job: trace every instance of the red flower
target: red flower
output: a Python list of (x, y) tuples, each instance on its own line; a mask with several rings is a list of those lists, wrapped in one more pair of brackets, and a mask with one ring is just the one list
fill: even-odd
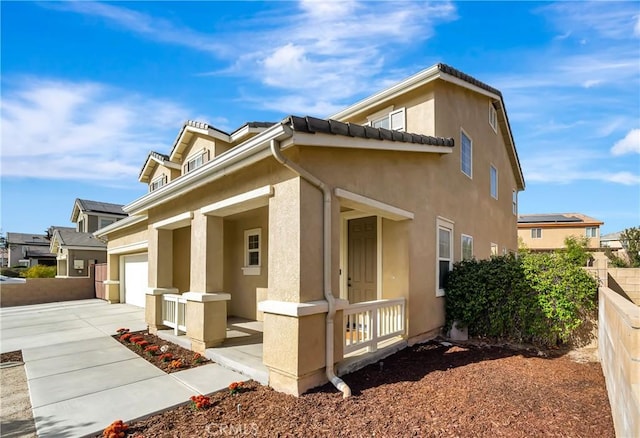
[(120, 337), (121, 340), (126, 342), (127, 341), (131, 341), (132, 334), (130, 333), (124, 333), (126, 334), (122, 334)]

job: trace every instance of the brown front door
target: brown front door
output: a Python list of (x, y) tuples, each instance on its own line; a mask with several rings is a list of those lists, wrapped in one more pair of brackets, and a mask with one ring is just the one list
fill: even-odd
[(377, 298), (377, 216), (364, 217), (366, 218), (353, 219), (348, 221), (348, 298), (350, 303), (353, 303), (376, 300)]

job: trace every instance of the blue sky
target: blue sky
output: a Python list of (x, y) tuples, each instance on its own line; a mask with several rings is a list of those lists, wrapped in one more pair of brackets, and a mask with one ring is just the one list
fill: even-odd
[(143, 195), (147, 189), (136, 178), (149, 150), (168, 153), (182, 123), (188, 119), (204, 121), (230, 131), (247, 121), (277, 121), (289, 114), (325, 117), (358, 100), (438, 62), (445, 62), (502, 90), (527, 184), (519, 199), (519, 213), (581, 212), (604, 221), (603, 234), (640, 225), (640, 3), (528, 2), (194, 2), (39, 3), (1, 2), (1, 231), (42, 233), (49, 225), (68, 225), (75, 197), (126, 204)]

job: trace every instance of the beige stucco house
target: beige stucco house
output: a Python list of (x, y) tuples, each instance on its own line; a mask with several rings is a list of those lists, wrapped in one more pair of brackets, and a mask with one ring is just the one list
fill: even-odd
[(175, 304), (185, 306), (173, 323), (184, 328), (192, 349), (200, 351), (224, 342), (227, 317), (232, 315), (263, 322), (263, 362), (269, 372), (269, 385), (294, 395), (330, 380), (347, 395), (349, 389), (334, 373), (334, 366), (356, 351), (373, 352), (391, 339), (408, 344), (436, 336), (444, 322), (444, 280), (453, 263), (465, 257), (483, 258), (517, 248), (517, 194), (525, 185), (501, 92), (445, 64), (438, 64), (324, 119), (290, 116), (278, 123), (247, 123), (230, 134), (198, 121), (185, 123), (167, 155), (151, 151), (138, 179), (149, 186), (149, 193), (123, 207), (130, 216), (95, 233), (108, 240), (107, 299), (146, 306), (147, 321), (152, 331), (169, 324)]
[(535, 250), (553, 250), (565, 247), (564, 242), (567, 237), (573, 237), (586, 238), (588, 248), (600, 248), (600, 227), (603, 222), (580, 213), (554, 213), (550, 214), (534, 214), (520, 215), (518, 218), (518, 236), (521, 241), (528, 249)]

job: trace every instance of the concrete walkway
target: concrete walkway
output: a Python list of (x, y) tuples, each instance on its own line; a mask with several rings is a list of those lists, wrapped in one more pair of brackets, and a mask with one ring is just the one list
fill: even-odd
[(97, 434), (116, 419), (130, 421), (183, 404), (193, 395), (209, 393), (224, 389), (233, 381), (245, 381), (246, 377), (215, 364), (211, 364), (171, 374), (166, 374), (112, 338), (118, 328), (126, 327), (133, 331), (146, 329), (143, 309), (124, 304), (108, 304), (100, 300), (78, 301), (6, 308), (0, 309), (1, 342), (0, 352), (22, 350), (34, 419), (39, 437), (75, 437)]

